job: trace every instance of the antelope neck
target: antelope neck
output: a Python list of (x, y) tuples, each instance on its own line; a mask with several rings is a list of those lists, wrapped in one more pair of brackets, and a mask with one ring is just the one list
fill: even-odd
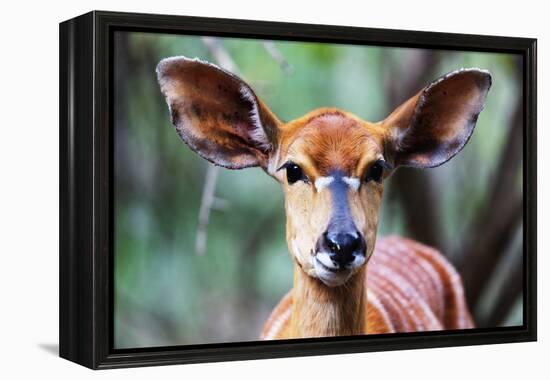
[(293, 302), (291, 320), (291, 337), (311, 337), (357, 335), (366, 333), (365, 310), (366, 304), (365, 271), (364, 266), (347, 281), (344, 285), (332, 288), (325, 285), (320, 281), (306, 274), (299, 266), (295, 265), (294, 272)]

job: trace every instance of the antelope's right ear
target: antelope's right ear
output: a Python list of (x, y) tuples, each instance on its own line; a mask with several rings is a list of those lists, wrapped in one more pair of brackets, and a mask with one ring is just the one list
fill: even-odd
[(161, 91), (165, 97), (171, 113), (171, 120), (181, 138), (190, 148), (209, 161), (217, 165), (232, 169), (238, 169), (255, 166), (267, 167), (270, 153), (275, 150), (277, 143), (278, 128), (281, 123), (274, 115), (258, 98), (250, 87), (238, 77), (210, 63), (184, 57), (175, 57), (162, 60), (156, 68)]

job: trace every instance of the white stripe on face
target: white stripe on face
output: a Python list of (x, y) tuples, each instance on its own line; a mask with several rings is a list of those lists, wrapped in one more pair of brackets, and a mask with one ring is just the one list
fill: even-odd
[(360, 181), (358, 178), (354, 177), (342, 177), (342, 179), (349, 187), (355, 191), (357, 191), (360, 185)]
[[(315, 182), (315, 186), (318, 191), (320, 191), (326, 188), (335, 180), (333, 176), (328, 176), (326, 177), (319, 177)], [(358, 178), (354, 177), (341, 177), (343, 182), (347, 184), (349, 188), (350, 188), (355, 191), (357, 191), (360, 185), (360, 181)]]
[(328, 177), (319, 177), (319, 178), (315, 180), (315, 186), (318, 191), (320, 191), (327, 187), (334, 181), (334, 177), (330, 176)]

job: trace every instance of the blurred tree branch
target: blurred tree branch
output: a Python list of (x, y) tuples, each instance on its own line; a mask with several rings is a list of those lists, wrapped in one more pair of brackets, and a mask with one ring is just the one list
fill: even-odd
[(247, 310), (247, 314), (252, 313), (259, 299), (257, 282), (258, 283), (257, 275), (259, 266), (258, 261), (259, 257), (258, 253), (265, 242), (269, 241), (275, 230), (273, 227), (273, 214), (280, 206), (279, 202), (269, 204), (267, 201), (260, 218), (256, 219), (251, 225), (253, 231), (246, 234), (250, 237), (244, 243), (241, 252), (241, 261), (246, 264), (241, 267), (239, 279), (241, 292), (240, 297), (240, 307)]
[(514, 230), (522, 219), (523, 203), (522, 194), (517, 185), (518, 173), (521, 167), (523, 149), (521, 144), (516, 143), (522, 139), (523, 127), (523, 104), (519, 99), (515, 106), (510, 127), (500, 155), (493, 182), (485, 202), (485, 205), (467, 231), (462, 240), (466, 243), (459, 249), (464, 250), (459, 268), (463, 276), (468, 301), (474, 312), (482, 291), (491, 277), (504, 250), (510, 242)]
[[(210, 213), (212, 209), (224, 209), (227, 205), (226, 201), (215, 196), (219, 167), (208, 163), (208, 167), (201, 199), (195, 245), (195, 250), (198, 255), (202, 255), (206, 252), (208, 228)], [(224, 69), (241, 77), (240, 71), (229, 53), (218, 38), (210, 37), (202, 37), (201, 40), (218, 65)], [(286, 74), (291, 74), (294, 70), (272, 41), (267, 41), (263, 43), (265, 49)]]
[[(481, 294), (494, 274), (494, 270), (510, 243), (522, 216), (522, 194), (517, 185), (518, 174), (522, 161), (522, 146), (516, 142), (522, 140), (523, 118), (521, 98), (519, 98), (512, 115), (511, 125), (504, 143), (493, 181), (483, 207), (474, 218), (461, 241), (458, 254), (452, 256), (458, 259), (458, 268), (463, 276), (468, 302), (478, 319), (477, 306)], [(398, 200), (403, 210), (406, 227), (411, 237), (446, 252), (450, 249), (440, 224), (440, 201), (430, 172), (403, 168), (392, 175), (389, 191), (390, 197)], [(406, 67), (386, 56), (386, 61), (392, 66), (387, 83), (389, 102), (394, 108), (418, 91), (433, 79), (432, 67), (437, 66), (438, 56), (432, 51), (412, 51), (406, 61)], [(521, 289), (521, 282), (518, 278), (522, 269), (521, 264), (516, 272), (508, 271), (511, 283), (499, 294), (495, 308), (486, 322), (493, 323), (498, 319), (503, 319), (511, 304)], [(404, 79), (395, 81), (395, 77)]]
[(499, 295), (491, 312), (483, 325), (491, 327), (496, 326), (501, 326), (509, 315), (517, 299), (522, 295), (523, 289), (523, 261), (522, 248), (518, 251), (514, 251), (514, 257), (515, 259), (512, 265), (508, 267), (504, 275), (506, 283)]
[(288, 75), (293, 74), (294, 70), (293, 66), (288, 62), (280, 50), (276, 46), (273, 41), (265, 41), (263, 44), (264, 48), (273, 59), (281, 68), (284, 73)]
[[(418, 170), (407, 168), (400, 168), (391, 177), (389, 187), (389, 196), (399, 201), (404, 212), (404, 217), (407, 229), (411, 237), (421, 242), (445, 251), (443, 232), (440, 226), (439, 199), (430, 171)], [(384, 59), (392, 67), (389, 71), (391, 76), (386, 79), (389, 99), (388, 104), (395, 108), (419, 91), (433, 79), (433, 70), (439, 59), (433, 50), (411, 50), (407, 59), (397, 63), (390, 55)], [(398, 64), (406, 61), (406, 68)]]
[[(216, 186), (218, 177), (219, 167), (209, 163), (207, 171), (201, 199), (195, 245), (195, 250), (197, 255), (202, 255), (206, 252), (208, 228), (209, 219), (211, 210), (216, 207), (216, 203), (222, 203), (225, 201), (215, 197)], [(238, 74), (237, 67), (230, 55), (217, 38), (209, 37), (202, 37), (202, 41), (218, 65), (223, 68), (233, 73)]]

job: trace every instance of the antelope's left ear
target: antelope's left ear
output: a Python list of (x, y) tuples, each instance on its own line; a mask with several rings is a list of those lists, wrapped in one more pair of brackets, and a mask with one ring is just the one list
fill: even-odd
[(396, 166), (410, 166), (424, 168), (439, 166), (449, 160), (462, 150), (473, 132), (478, 116), (483, 109), (486, 97), (491, 85), (491, 76), (488, 71), (477, 69), (463, 69), (450, 73), (433, 82), (400, 106), (381, 123), (387, 128), (388, 135), (385, 142), (386, 158)]

